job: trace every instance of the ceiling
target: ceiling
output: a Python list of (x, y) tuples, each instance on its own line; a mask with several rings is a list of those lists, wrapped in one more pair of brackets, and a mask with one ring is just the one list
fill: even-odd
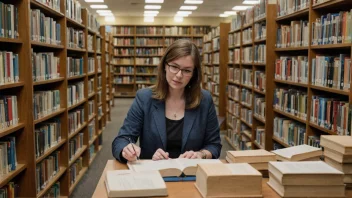
[[(239, 5), (244, 1), (242, 0), (204, 0), (203, 4), (197, 5), (198, 9), (192, 12), (192, 14), (188, 17), (219, 17), (219, 15), (225, 11), (231, 11), (234, 6)], [(108, 7), (114, 14), (116, 16), (136, 16), (143, 17), (144, 11), (145, 0), (105, 0), (105, 3)], [(164, 3), (160, 5), (162, 6), (157, 17), (173, 17), (182, 5), (188, 5), (184, 4), (184, 0), (164, 0)], [(89, 4), (83, 1), (85, 0), (80, 0), (82, 7), (88, 8), (93, 13), (95, 13), (94, 10), (90, 9)], [(97, 3), (89, 3), (92, 4), (99, 4)], [(157, 3), (153, 5), (158, 5)]]

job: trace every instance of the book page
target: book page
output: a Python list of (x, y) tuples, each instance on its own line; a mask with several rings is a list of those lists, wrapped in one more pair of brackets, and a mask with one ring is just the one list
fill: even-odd
[(136, 172), (146, 171), (155, 170), (159, 170), (170, 169), (170, 168), (182, 170), (179, 164), (176, 160), (177, 159), (170, 159), (166, 160), (160, 160), (156, 161), (150, 160), (141, 160), (132, 162), (128, 162), (127, 164), (130, 169), (135, 171)]
[(288, 158), (288, 159), (292, 158), (292, 156), (299, 154), (307, 153), (321, 150), (321, 148), (318, 148), (307, 145), (298, 145), (300, 146), (295, 146), (287, 148), (281, 149), (276, 150), (272, 151), (271, 152), (283, 157)]
[(307, 162), (269, 162), (269, 167), (271, 165), (277, 169), (283, 174), (343, 174), (343, 173), (333, 168), (324, 162), (320, 161), (309, 161)]
[(198, 164), (202, 164), (219, 163), (223, 163), (220, 160), (216, 159), (193, 159), (177, 158), (179, 159), (175, 159), (181, 168), (181, 170), (183, 170), (188, 167), (197, 167)]

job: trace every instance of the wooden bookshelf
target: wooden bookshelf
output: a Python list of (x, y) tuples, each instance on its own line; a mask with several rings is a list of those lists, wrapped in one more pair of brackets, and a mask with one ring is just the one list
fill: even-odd
[[(177, 39), (185, 38), (194, 41), (199, 48), (202, 49), (202, 35), (196, 29), (202, 27), (204, 31), (210, 27), (207, 26), (190, 26), (180, 25), (176, 26), (158, 25), (113, 25), (108, 28), (119, 28), (126, 27), (130, 28), (129, 33), (121, 34), (116, 34), (113, 31), (111, 40), (112, 46), (111, 52), (112, 56), (110, 64), (112, 65), (111, 71), (113, 71), (113, 76), (110, 77), (113, 82), (114, 92), (111, 97), (125, 98), (134, 97), (137, 90), (143, 88), (148, 87), (155, 84), (156, 80), (155, 70), (158, 65), (158, 63), (148, 64), (137, 62), (137, 59), (146, 58), (158, 58), (159, 60), (170, 43)], [(188, 28), (189, 32), (186, 34), (170, 34), (166, 32), (169, 27), (184, 28)], [(140, 28), (153, 28), (151, 27), (157, 28), (161, 31), (156, 34), (140, 34), (143, 33), (137, 30)], [(162, 52), (149, 54), (136, 53), (138, 49), (143, 49), (154, 50), (158, 47)], [(160, 42), (146, 44), (137, 42), (138, 40), (143, 38), (150, 39), (159, 39)], [(124, 75), (118, 74), (121, 72), (115, 72), (120, 68), (126, 68), (129, 67), (133, 68), (133, 72)], [(131, 58), (131, 64), (113, 62), (114, 57), (115, 59), (122, 58)], [(127, 45), (123, 45), (117, 42), (117, 39), (133, 39), (133, 44)], [(132, 49), (133, 53), (129, 54), (115, 54), (115, 51), (120, 49)], [(146, 81), (149, 83), (138, 83), (138, 78), (140, 82), (143, 79), (149, 79), (142, 82)], [(125, 81), (122, 79), (130, 79), (130, 81)], [(142, 73), (142, 70), (148, 71)], [(154, 71), (151, 67), (155, 67)], [(148, 70), (147, 67), (150, 67)]]
[[(15, 0), (3, 2), (12, 4), (18, 9), (18, 28), (19, 38), (15, 39), (5, 38), (0, 38), (0, 42), (3, 50), (15, 52), (19, 54), (19, 81), (15, 83), (0, 85), (0, 89), (1, 95), (17, 95), (19, 123), (10, 127), (0, 130), (0, 138), (12, 137), (16, 137), (16, 152), (18, 165), (15, 170), (10, 172), (0, 178), (0, 188), (12, 181), (19, 185), (18, 197), (43, 197), (56, 182), (60, 182), (60, 197), (68, 197), (86, 171), (82, 171), (74, 185), (70, 185), (70, 166), (73, 161), (69, 162), (69, 141), (75, 135), (83, 132), (85, 148), (78, 152), (74, 159), (82, 157), (83, 168), (87, 169), (92, 162), (87, 146), (90, 143), (96, 145), (94, 154), (102, 149), (101, 141), (97, 137), (90, 142), (88, 138), (88, 124), (94, 120), (96, 126), (95, 135), (101, 134), (105, 127), (105, 123), (98, 127), (98, 120), (97, 79), (99, 75), (97, 67), (97, 55), (102, 53), (97, 51), (97, 38), (102, 39), (100, 43), (105, 43), (105, 38), (101, 36), (98, 32), (88, 27), (88, 11), (82, 8), (82, 24), (67, 17), (65, 0), (60, 0), (60, 10), (55, 10), (35, 0)], [(47, 17), (53, 18), (60, 26), (61, 45), (56, 45), (32, 40), (31, 29), (31, 9), (37, 9)], [(42, 52), (51, 53), (60, 60), (60, 76), (53, 79), (38, 81), (33, 81), (32, 51), (36, 53)], [(35, 130), (40, 126), (54, 119), (60, 120), (61, 126), (61, 140), (47, 150), (40, 156), (36, 157), (36, 135)], [(60, 108), (50, 113), (35, 119), (33, 112), (34, 111), (33, 100), (34, 94), (39, 91), (48, 91), (51, 90), (60, 90)], [(47, 185), (37, 193), (36, 180), (37, 176), (36, 167), (49, 156), (57, 151), (59, 151), (60, 163), (60, 168), (46, 184)], [(67, 89), (69, 85), (82, 81), (84, 85), (84, 96), (82, 100), (75, 104), (69, 107), (67, 99)], [(66, 27), (72, 27), (84, 31), (84, 48), (72, 48), (68, 47), (68, 36), (66, 32)], [(67, 57), (78, 57), (83, 59), (83, 75), (68, 77), (67, 72)], [(70, 134), (68, 129), (69, 121), (69, 113), (83, 108), (84, 112), (84, 122), (74, 133)], [(88, 57), (95, 59), (94, 72), (88, 73)], [(95, 107), (93, 116), (88, 115), (88, 101), (94, 101)], [(94, 79), (94, 83), (93, 92), (88, 93), (88, 80)], [(110, 81), (104, 81), (102, 77), (102, 92), (104, 92), (106, 87), (111, 87)], [(93, 48), (88, 50), (88, 35), (93, 36)], [(103, 115), (107, 115), (107, 108), (110, 112), (112, 107), (102, 104)], [(107, 94), (102, 93), (102, 102), (107, 99), (103, 97)], [(102, 66), (102, 76), (104, 75), (104, 67)], [(105, 122), (105, 118), (102, 118), (102, 122)]]

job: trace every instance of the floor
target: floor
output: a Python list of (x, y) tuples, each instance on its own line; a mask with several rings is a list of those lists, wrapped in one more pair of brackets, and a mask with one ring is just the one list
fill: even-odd
[[(115, 99), (115, 107), (112, 109), (111, 116), (112, 121), (108, 123), (103, 133), (103, 147), (101, 151), (97, 155), (94, 161), (75, 189), (71, 196), (73, 198), (86, 198), (91, 197), (94, 191), (104, 169), (107, 160), (113, 159), (111, 152), (111, 144), (114, 138), (118, 133), (118, 131), (122, 124), (131, 104), (133, 103), (133, 99)], [(226, 155), (226, 151), (231, 149), (230, 145), (226, 141), (222, 135), (222, 145), (223, 145), (221, 154), (220, 159), (224, 159)]]

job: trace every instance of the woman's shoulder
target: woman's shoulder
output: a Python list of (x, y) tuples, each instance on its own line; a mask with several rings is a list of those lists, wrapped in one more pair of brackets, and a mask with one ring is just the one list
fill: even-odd
[(152, 99), (152, 89), (150, 88), (142, 88), (144, 89), (139, 89), (136, 93), (136, 98), (137, 98), (143, 101), (147, 101), (151, 99)]
[(204, 103), (202, 104), (207, 104), (211, 102), (212, 102), (212, 97), (211, 93), (207, 90), (202, 89), (201, 91), (202, 95), (201, 104)]

